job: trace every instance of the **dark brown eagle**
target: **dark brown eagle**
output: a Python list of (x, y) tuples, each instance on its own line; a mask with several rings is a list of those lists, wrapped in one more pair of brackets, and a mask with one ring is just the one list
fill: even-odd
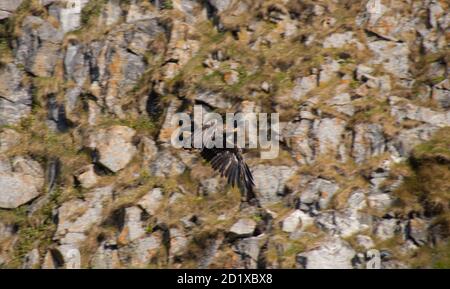
[[(221, 177), (227, 178), (227, 183), (234, 187), (238, 187), (248, 201), (255, 197), (253, 189), (254, 185), (254, 180), (251, 172), (243, 156), (243, 150), (237, 144), (237, 138), (234, 130), (233, 146), (231, 148), (226, 145), (230, 143), (225, 131), (222, 133), (223, 144), (221, 147), (217, 147), (210, 143), (204, 143), (201, 149), (201, 155), (205, 160), (209, 162), (214, 170), (220, 173)], [(209, 136), (212, 133), (215, 122), (204, 127), (200, 133), (203, 138), (210, 139)], [(191, 133), (193, 144), (195, 134)]]

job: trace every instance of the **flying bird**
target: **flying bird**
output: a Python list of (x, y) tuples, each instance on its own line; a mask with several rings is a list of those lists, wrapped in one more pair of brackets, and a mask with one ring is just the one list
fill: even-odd
[(200, 148), (202, 157), (208, 162), (209, 162), (214, 170), (220, 173), (221, 177), (225, 177), (227, 179), (227, 183), (233, 187), (238, 187), (245, 197), (247, 201), (254, 199), (255, 195), (253, 190), (254, 186), (254, 179), (249, 167), (245, 161), (243, 154), (243, 150), (237, 144), (236, 130), (232, 130), (234, 135), (232, 146), (230, 144), (232, 141), (227, 138), (226, 129), (222, 132), (223, 145), (220, 147), (216, 147), (212, 142), (216, 139), (212, 138), (213, 132), (216, 136), (219, 132), (216, 126), (217, 122), (212, 121), (212, 122), (204, 126), (203, 130), (191, 134), (193, 144), (196, 136), (200, 135), (204, 141), (202, 147)]

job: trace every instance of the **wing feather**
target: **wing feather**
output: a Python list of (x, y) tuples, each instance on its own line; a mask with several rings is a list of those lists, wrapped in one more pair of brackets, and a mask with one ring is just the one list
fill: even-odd
[(251, 191), (254, 184), (254, 180), (251, 171), (238, 150), (229, 149), (225, 148), (214, 148), (212, 149), (204, 148), (202, 152), (202, 156), (209, 162), (214, 170), (220, 173), (221, 177), (225, 177), (227, 179), (227, 183), (233, 186), (239, 186)]

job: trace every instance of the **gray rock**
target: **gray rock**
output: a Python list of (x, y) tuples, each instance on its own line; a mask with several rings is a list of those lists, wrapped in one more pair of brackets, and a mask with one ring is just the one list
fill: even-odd
[(171, 154), (169, 150), (162, 150), (158, 155), (154, 161), (150, 165), (150, 173), (155, 176), (161, 177), (176, 176), (182, 174), (186, 168), (186, 165), (180, 161), (177, 157)]
[(305, 269), (352, 269), (352, 263), (351, 261), (356, 254), (356, 253), (350, 246), (347, 242), (339, 238), (330, 238), (326, 240), (317, 248), (297, 255), (297, 259), (303, 260), (300, 265), (304, 265)]
[(394, 237), (399, 228), (397, 220), (392, 218), (393, 219), (383, 219), (379, 221), (375, 224), (375, 232), (374, 232), (378, 239), (382, 240), (382, 241), (390, 239)]
[(138, 206), (132, 206), (134, 207), (129, 207), (125, 209), (125, 215), (124, 226), (121, 235), (121, 237), (125, 238), (128, 242), (132, 242), (144, 236), (146, 232), (145, 232), (142, 221), (141, 222), (142, 211)]
[(357, 235), (356, 237), (356, 241), (358, 244), (359, 245), (367, 250), (374, 248), (375, 246), (374, 242), (373, 242), (372, 238), (366, 235)]
[(340, 33), (336, 33), (332, 34), (326, 38), (323, 42), (323, 47), (326, 48), (341, 48), (345, 46), (353, 43), (357, 43), (357, 41), (354, 37), (353, 32), (348, 32)]
[(98, 154), (98, 162), (113, 172), (116, 172), (122, 169), (131, 161), (137, 150), (132, 141), (136, 131), (128, 127), (115, 125), (107, 129), (102, 129), (89, 136), (88, 148), (95, 149)]
[(81, 87), (89, 76), (89, 71), (88, 62), (86, 56), (85, 50), (83, 45), (73, 42), (69, 42), (67, 46), (65, 55), (64, 60), (64, 66), (66, 78), (72, 80), (76, 83), (77, 87)]
[(2, 165), (3, 169), (0, 170), (0, 186), (4, 189), (0, 194), (0, 208), (7, 208), (9, 209), (16, 208), (30, 201), (38, 196), (41, 192), (42, 187), (44, 183), (44, 174), (40, 164), (33, 160), (21, 157), (17, 157), (13, 159), (9, 168)]
[(320, 69), (319, 78), (319, 84), (324, 84), (332, 79), (337, 76), (337, 72), (338, 72), (340, 68), (340, 64), (335, 60), (331, 58), (327, 58), (325, 63), (321, 65)]
[(150, 163), (156, 156), (158, 152), (158, 149), (154, 140), (145, 136), (143, 137), (142, 137), (140, 142), (142, 154), (143, 156), (144, 164), (148, 166)]
[(254, 177), (255, 183), (255, 187), (259, 194), (258, 198), (262, 205), (268, 205), (276, 202), (280, 200), (281, 196), (285, 193), (285, 184), (289, 178), (295, 174), (296, 168), (297, 167), (259, 165), (252, 168), (252, 172)]
[(339, 190), (339, 186), (335, 183), (331, 181), (319, 178), (312, 181), (307, 185), (306, 189), (301, 192), (300, 198), (300, 202), (304, 204), (311, 205), (316, 204), (319, 209), (325, 209), (328, 205), (331, 199), (335, 193)]
[[(445, 11), (441, 6), (439, 2), (440, 1), (431, 1), (430, 5), (428, 7), (428, 16), (429, 14), (428, 21), (432, 28), (439, 28), (440, 24), (440, 20), (443, 18)], [(442, 28), (445, 29), (445, 27)]]
[(58, 250), (61, 254), (64, 260), (64, 268), (67, 269), (80, 269), (81, 267), (81, 255), (79, 250), (78, 247), (71, 245), (63, 245), (58, 247)]
[(357, 190), (353, 192), (352, 192), (347, 201), (347, 208), (354, 212), (357, 212), (367, 207), (366, 196), (365, 192), (362, 190)]
[(82, 9), (90, 0), (68, 0), (62, 3), (58, 2), (51, 5), (49, 9), (49, 13), (60, 21), (61, 26), (63, 33), (66, 33), (78, 29), (81, 25), (81, 13)]
[(31, 112), (32, 96), (30, 92), (30, 88), (26, 85), (22, 85), (23, 75), (22, 71), (19, 70), (15, 64), (10, 63), (1, 67), (0, 68), (0, 125), (11, 125), (16, 124), (23, 118), (27, 116)]
[(186, 251), (189, 241), (185, 234), (182, 230), (176, 228), (172, 228), (168, 231), (170, 231), (170, 258), (177, 257), (183, 255)]
[(156, 212), (160, 206), (163, 198), (163, 194), (161, 188), (154, 188), (145, 195), (138, 201), (137, 205), (138, 205), (144, 209), (148, 214), (153, 216)]
[(355, 112), (354, 106), (351, 103), (351, 98), (350, 94), (346, 93), (342, 93), (337, 95), (330, 99), (327, 103), (332, 106), (339, 112), (340, 112), (349, 116), (353, 116)]
[(316, 224), (322, 229), (332, 235), (336, 235), (345, 238), (349, 237), (361, 231), (369, 228), (369, 226), (365, 223), (360, 214), (356, 212), (348, 209), (341, 211), (329, 211), (321, 213), (317, 216), (316, 220)]
[(369, 49), (374, 53), (374, 58), (371, 59), (370, 64), (379, 64), (383, 65), (384, 69), (400, 78), (410, 78), (409, 65), (409, 58), (410, 51), (406, 43), (395, 43), (391, 41), (380, 40), (378, 41), (369, 42), (368, 45)]
[(256, 227), (256, 223), (253, 219), (243, 218), (245, 219), (240, 219), (230, 228), (229, 232), (239, 237), (247, 237), (252, 235)]
[(4, 11), (13, 12), (20, 6), (23, 1), (24, 0), (3, 0), (0, 4), (0, 10)]
[[(441, 127), (450, 126), (450, 112), (446, 111), (442, 112), (435, 111), (429, 108), (418, 106), (412, 104), (408, 104), (403, 107), (399, 107), (393, 106), (392, 109), (392, 114), (400, 121), (403, 119), (409, 119), (419, 121), (430, 124), (436, 126)], [(394, 99), (393, 97), (390, 99)]]
[(415, 146), (422, 142), (429, 140), (438, 128), (429, 124), (425, 124), (411, 129), (405, 129), (400, 132), (389, 144), (389, 150), (391, 154), (397, 157), (407, 157)]
[(122, 10), (120, 6), (120, 0), (111, 0), (106, 3), (106, 4), (103, 10), (102, 11), (101, 18), (103, 23), (108, 26), (115, 24), (119, 21), (121, 16), (122, 16)]
[(385, 193), (378, 193), (376, 194), (372, 194), (368, 196), (368, 202), (370, 207), (375, 210), (379, 212), (383, 212), (387, 210), (392, 205), (393, 201), (393, 199), (389, 194)]
[(208, 3), (217, 10), (218, 13), (220, 13), (224, 11), (230, 7), (230, 6), (233, 2), (233, 0), (207, 0)]
[(75, 199), (70, 200), (62, 204), (58, 209), (58, 222), (57, 229), (55, 233), (54, 239), (59, 240), (61, 244), (76, 245), (81, 245), (86, 238), (86, 235), (93, 226), (101, 221), (103, 217), (103, 208), (105, 202), (111, 201), (112, 197), (112, 186), (107, 186), (93, 190), (85, 194), (85, 200)]
[(299, 122), (290, 122), (284, 127), (282, 131), (282, 135), (287, 144), (291, 149), (294, 157), (302, 164), (309, 164), (313, 163), (315, 155), (313, 149), (314, 145), (313, 141), (309, 136), (312, 129), (312, 121), (308, 118), (314, 119), (313, 115), (306, 111), (301, 111), (301, 117), (308, 119), (303, 119)]
[(375, 25), (380, 18), (386, 12), (388, 8), (387, 7), (383, 5), (381, 0), (369, 0), (366, 5), (365, 8), (365, 13), (364, 13), (367, 18), (366, 20), (367, 20), (369, 25)]
[(384, 135), (382, 126), (377, 124), (357, 124), (354, 128), (354, 136), (353, 141), (352, 154), (355, 159), (356, 163), (361, 163), (371, 157), (380, 155), (385, 152), (386, 148), (386, 141)]
[(162, 244), (161, 237), (157, 235), (152, 235), (152, 236), (140, 239), (133, 243), (128, 246), (120, 248), (118, 254), (119, 252), (119, 259), (126, 264), (131, 267), (139, 268), (143, 268), (149, 265), (152, 258), (156, 256)]
[(296, 210), (293, 212), (287, 217), (283, 220), (282, 225), (282, 229), (284, 232), (291, 233), (300, 229), (304, 229), (313, 224), (313, 218), (307, 214), (299, 210)]
[(233, 246), (233, 250), (239, 255), (241, 260), (242, 268), (251, 269), (257, 269), (260, 251), (266, 237), (263, 233), (262, 235), (254, 237), (245, 238), (237, 241), (235, 245)]
[(213, 107), (222, 108), (231, 108), (232, 105), (229, 100), (228, 100), (219, 92), (207, 91), (203, 91), (205, 92), (200, 92), (196, 94), (195, 99), (204, 102), (209, 105)]
[(61, 49), (60, 45), (63, 39), (63, 34), (61, 30), (57, 29), (48, 22), (40, 18), (33, 16), (27, 16), (24, 20), (22, 26), (22, 33), (18, 38), (14, 50), (17, 62), (24, 65), (26, 71), (38, 77), (50, 77), (53, 75), (54, 69), (58, 60), (61, 56)]
[(340, 143), (341, 143), (342, 135), (345, 129), (345, 122), (339, 119), (335, 118), (322, 118), (324, 119), (314, 121), (314, 133), (319, 141), (319, 145), (318, 150), (320, 154), (328, 154), (331, 152), (336, 152)]
[(16, 10), (21, 4), (24, 1), (22, 0), (3, 0), (0, 4), (0, 20), (2, 20), (10, 17)]
[(317, 87), (317, 75), (309, 75), (311, 76), (300, 78), (295, 81), (295, 85), (293, 90), (292, 93), (292, 98), (295, 100), (299, 100), (304, 97), (307, 93), (311, 91), (315, 88)]
[(80, 184), (83, 188), (89, 189), (95, 186), (98, 180), (97, 181), (97, 176), (94, 170), (94, 165), (90, 164), (92, 165), (89, 165), (85, 166), (76, 172), (75, 173), (75, 177), (76, 179)]

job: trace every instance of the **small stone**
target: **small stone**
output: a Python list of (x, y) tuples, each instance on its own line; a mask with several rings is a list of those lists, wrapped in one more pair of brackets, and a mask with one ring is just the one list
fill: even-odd
[(116, 172), (122, 169), (129, 163), (136, 152), (136, 147), (133, 145), (132, 140), (135, 134), (135, 130), (125, 126), (120, 126), (116, 125), (106, 129), (99, 130), (90, 136), (90, 141), (88, 145), (91, 149), (95, 149), (98, 153), (98, 162), (113, 172)]
[(77, 180), (83, 188), (89, 189), (95, 186), (97, 182), (97, 176), (94, 169), (94, 165), (91, 164), (84, 167), (77, 171), (75, 174)]
[(143, 225), (141, 221), (142, 211), (138, 206), (134, 206), (125, 209), (125, 215), (124, 226), (119, 238), (122, 244), (126, 244), (140, 238), (145, 235), (145, 231)]
[(162, 188), (154, 188), (149, 192), (141, 198), (137, 204), (138, 205), (144, 209), (148, 214), (153, 216), (156, 212), (160, 206), (163, 198)]
[(284, 232), (291, 233), (300, 229), (300, 228), (303, 229), (307, 227), (313, 223), (313, 218), (308, 215), (305, 213), (299, 210), (295, 210), (295, 211), (291, 213), (288, 217), (283, 220), (282, 225), (282, 229)]
[(270, 84), (268, 82), (264, 81), (261, 85), (261, 88), (264, 92), (269, 93), (270, 91)]
[(247, 237), (252, 235), (256, 227), (256, 222), (251, 219), (246, 218), (244, 219), (240, 219), (230, 228), (229, 232), (236, 235), (239, 237)]
[(0, 163), (0, 187), (2, 188), (2, 192), (0, 192), (0, 208), (4, 208), (11, 209), (16, 208), (30, 201), (38, 196), (41, 192), (44, 181), (44, 174), (40, 164), (33, 160), (21, 157), (17, 157), (12, 160), (11, 165), (7, 168), (1, 169), (2, 165)]

